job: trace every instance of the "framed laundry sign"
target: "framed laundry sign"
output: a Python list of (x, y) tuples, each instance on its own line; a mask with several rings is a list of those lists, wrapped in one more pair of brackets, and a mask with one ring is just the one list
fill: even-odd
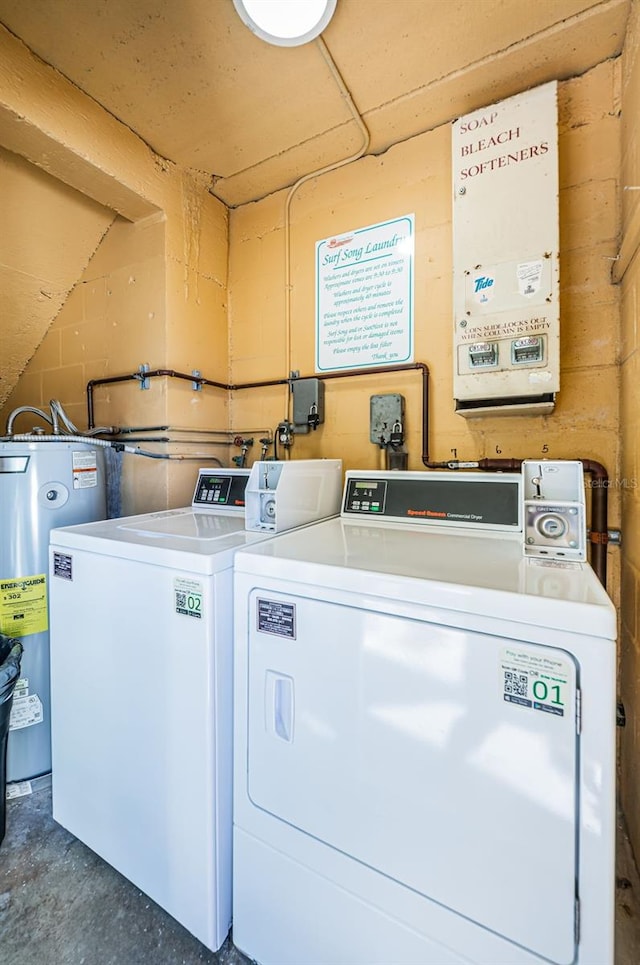
[(413, 360), (414, 302), (414, 214), (353, 230), (316, 243), (316, 372), (399, 364)]

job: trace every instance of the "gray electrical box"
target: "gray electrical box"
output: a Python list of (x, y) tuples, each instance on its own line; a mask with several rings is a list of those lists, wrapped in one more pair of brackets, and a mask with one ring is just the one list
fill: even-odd
[(399, 424), (402, 431), (404, 427), (404, 396), (394, 393), (380, 395), (374, 395), (370, 397), (370, 441), (382, 447), (389, 443), (394, 426)]
[(300, 434), (308, 433), (324, 422), (324, 384), (321, 380), (314, 378), (293, 380), (291, 384), (293, 397), (293, 420), (295, 433)]

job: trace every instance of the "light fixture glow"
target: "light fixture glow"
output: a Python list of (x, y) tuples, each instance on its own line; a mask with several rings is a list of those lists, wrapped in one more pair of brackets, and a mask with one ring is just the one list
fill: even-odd
[(269, 43), (280, 46), (295, 46), (304, 44), (314, 39), (325, 29), (334, 13), (337, 0), (232, 0), (238, 14), (247, 27), (259, 37)]

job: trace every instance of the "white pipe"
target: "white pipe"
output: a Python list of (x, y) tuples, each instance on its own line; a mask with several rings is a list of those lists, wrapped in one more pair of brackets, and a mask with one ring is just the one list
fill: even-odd
[(206, 454), (173, 454), (157, 453), (118, 442), (77, 435), (44, 435), (21, 434), (9, 436), (0, 437), (0, 442), (22, 442), (38, 444), (43, 443), (79, 443), (106, 448), (111, 448), (131, 454), (143, 456), (150, 458), (175, 461), (201, 461), (216, 462), (222, 467), (222, 462), (216, 457)]
[[(112, 441), (96, 439), (80, 435), (70, 435), (66, 434), (50, 435), (28, 434), (17, 434), (0, 437), (0, 441), (5, 442), (24, 442), (38, 444), (43, 443), (66, 443), (71, 442), (88, 444), (105, 448), (109, 448), (115, 446)], [(121, 446), (121, 444), (117, 444), (117, 448), (123, 448), (127, 451), (136, 451), (131, 447)]]

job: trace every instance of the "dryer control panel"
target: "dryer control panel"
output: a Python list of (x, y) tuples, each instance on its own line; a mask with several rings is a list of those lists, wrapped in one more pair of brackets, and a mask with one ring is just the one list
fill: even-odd
[(348, 471), (346, 477), (341, 516), (348, 518), (382, 519), (424, 524), (432, 526), (461, 527), (485, 530), (520, 532), (522, 525), (521, 474), (492, 474), (468, 472), (380, 472)]

